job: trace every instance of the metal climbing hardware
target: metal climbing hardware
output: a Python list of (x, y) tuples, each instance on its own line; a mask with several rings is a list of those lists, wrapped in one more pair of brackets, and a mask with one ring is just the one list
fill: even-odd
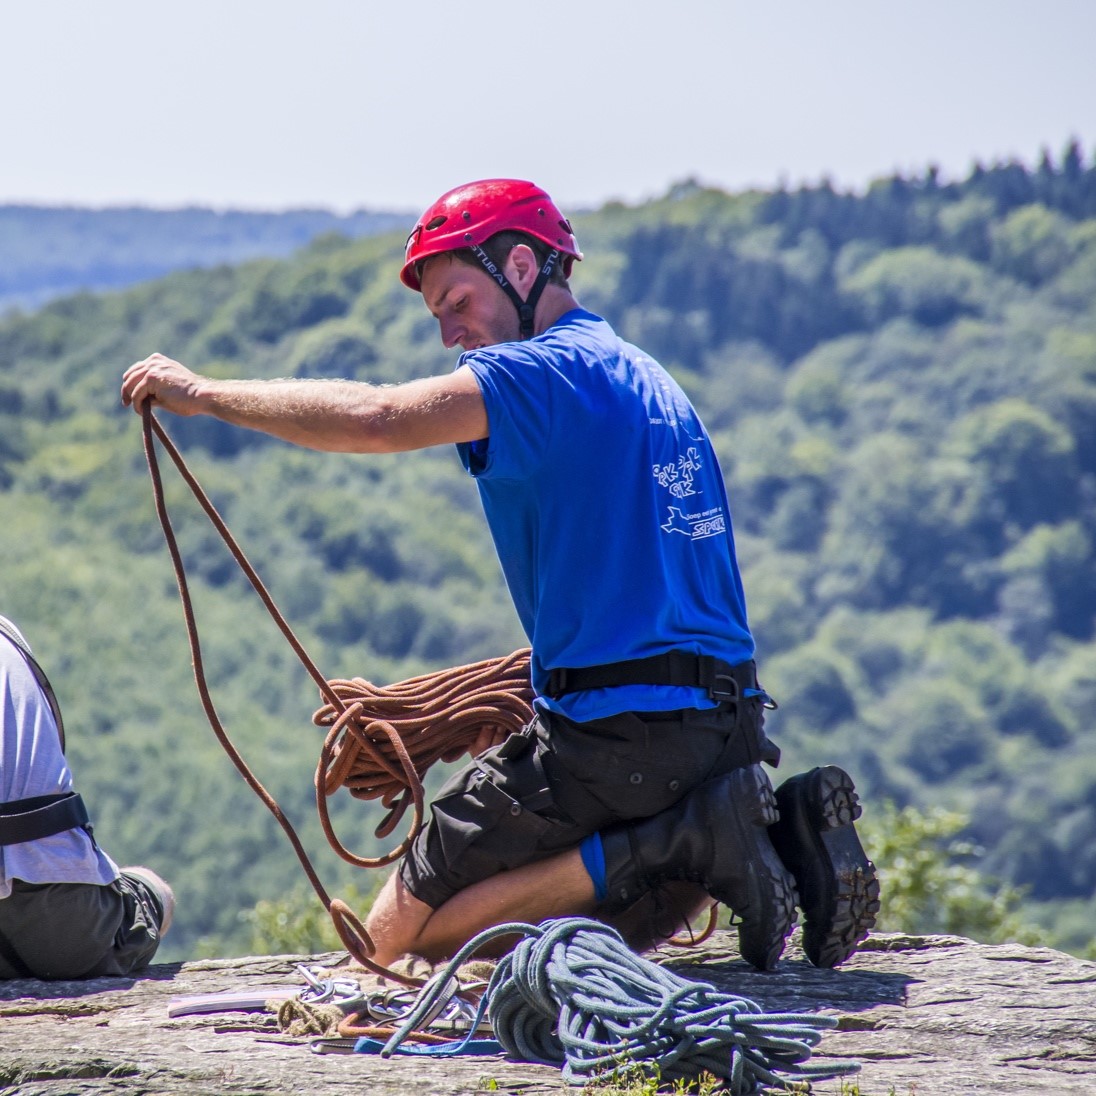
[(321, 977), (322, 968), (311, 969), (302, 964), (297, 964), (296, 968), (308, 985), (296, 995), (298, 1000), (310, 1005), (327, 1004), (336, 1005), (349, 1013), (363, 1006), (367, 996), (357, 980), (350, 978)]
[[(340, 1035), (316, 1037), (310, 1041), (310, 1049), (315, 1053), (378, 1053), (385, 1047), (385, 1040), (414, 1014), (415, 1031), (407, 1035), (423, 1045), (404, 1051), (434, 1055), (462, 1054), (501, 1054), (502, 1046), (490, 1038), (491, 1024), (477, 1004), (488, 984), (482, 981), (462, 984), (446, 976), (447, 971), (439, 971), (421, 987), (379, 987), (361, 994), (353, 1005), (354, 1015), (338, 1029)], [(420, 1002), (428, 998), (430, 1002), (425, 1010), (419, 1008)]]
[(306, 982), (305, 987), (299, 990), (289, 986), (252, 987), (248, 989), (192, 995), (173, 998), (169, 1001), (168, 1018), (236, 1011), (265, 1011), (270, 1005), (296, 999), (309, 1005), (334, 1004), (349, 1012), (361, 1006), (366, 997), (358, 981), (348, 978), (322, 977), (323, 969), (297, 964), (296, 969)]
[[(737, 701), (739, 694), (738, 684), (730, 674), (715, 673), (712, 683), (708, 688), (709, 698), (727, 702)], [(722, 687), (719, 683), (725, 683)]]
[(742, 694), (744, 698), (749, 699), (755, 698), (760, 700), (762, 707), (768, 710), (776, 710), (779, 706), (777, 702), (762, 688), (748, 688), (744, 689)]
[(406, 1020), (422, 998), (429, 996), (432, 1004), (417, 1020), (418, 1029), (456, 1034), (471, 1031), (490, 1032), (490, 1021), (484, 1016), (477, 1017), (477, 1004), (467, 997), (457, 995), (477, 990), (477, 1000), (487, 984), (459, 987), (453, 979), (444, 979), (442, 971), (433, 976), (420, 988), (402, 987), (376, 990), (364, 996), (360, 1009), (362, 1014), (379, 1023), (395, 1025)]

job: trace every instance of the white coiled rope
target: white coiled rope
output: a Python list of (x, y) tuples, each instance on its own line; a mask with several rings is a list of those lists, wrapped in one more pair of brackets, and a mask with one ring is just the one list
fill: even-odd
[(721, 992), (710, 984), (686, 980), (632, 952), (613, 928), (586, 918), (562, 918), (535, 925), (511, 922), (485, 931), (469, 942), (426, 990), (381, 1053), (389, 1057), (427, 1014), (434, 999), (448, 987), (459, 965), (488, 941), (513, 934), (523, 936), (514, 949), (499, 962), (480, 1003), (477, 1023), (487, 1009), (496, 1039), (511, 1058), (561, 1067), (565, 1081), (580, 1085), (623, 1066), (656, 1066), (661, 1079), (670, 1081), (714, 1074), (732, 1096), (745, 1096), (769, 1088), (804, 1091), (810, 1082), (851, 1074), (861, 1068), (857, 1062), (813, 1063), (809, 1060), (824, 1031), (838, 1026), (835, 1017), (789, 1013), (771, 1014), (749, 999)]

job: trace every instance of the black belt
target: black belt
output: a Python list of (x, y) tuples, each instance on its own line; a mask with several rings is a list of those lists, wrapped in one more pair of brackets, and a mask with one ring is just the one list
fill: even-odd
[(557, 668), (550, 671), (546, 695), (553, 699), (578, 691), (627, 685), (679, 686), (703, 688), (713, 700), (735, 701), (745, 689), (756, 687), (755, 663), (751, 660), (733, 666), (714, 657), (679, 651), (672, 651), (656, 656), (582, 668)]
[(35, 840), (70, 829), (84, 827), (90, 832), (90, 819), (80, 795), (74, 791), (60, 794), (33, 797), (0, 803), (0, 846), (12, 845)]

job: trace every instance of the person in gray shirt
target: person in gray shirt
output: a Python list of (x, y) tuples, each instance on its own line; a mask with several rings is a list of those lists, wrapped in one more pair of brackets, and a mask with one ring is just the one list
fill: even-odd
[(75, 792), (63, 748), (63, 722), (51, 686), (18, 627), (0, 615), (0, 979), (30, 978), (68, 980), (129, 974), (147, 967), (170, 923), (175, 903), (171, 887), (152, 870), (138, 866), (120, 869), (97, 844), (82, 798)]

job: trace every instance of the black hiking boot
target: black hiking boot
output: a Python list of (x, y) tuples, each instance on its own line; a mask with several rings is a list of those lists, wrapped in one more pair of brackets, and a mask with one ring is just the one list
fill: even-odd
[(837, 766), (825, 766), (789, 778), (775, 791), (780, 820), (769, 830), (777, 853), (794, 876), (804, 916), (803, 944), (807, 957), (814, 966), (832, 968), (847, 960), (874, 925), (880, 906), (880, 889), (875, 867), (862, 848), (853, 823), (862, 813), (852, 779)]
[(605, 859), (607, 890), (606, 908), (611, 912), (622, 911), (662, 882), (687, 881), (700, 884), (712, 897), (728, 906), (738, 918), (740, 955), (759, 970), (770, 970), (776, 965), (795, 922), (797, 897), (794, 880), (774, 850), (768, 829), (778, 818), (770, 780), (757, 764), (708, 781), (670, 808), (648, 818), (611, 827), (601, 833)]

